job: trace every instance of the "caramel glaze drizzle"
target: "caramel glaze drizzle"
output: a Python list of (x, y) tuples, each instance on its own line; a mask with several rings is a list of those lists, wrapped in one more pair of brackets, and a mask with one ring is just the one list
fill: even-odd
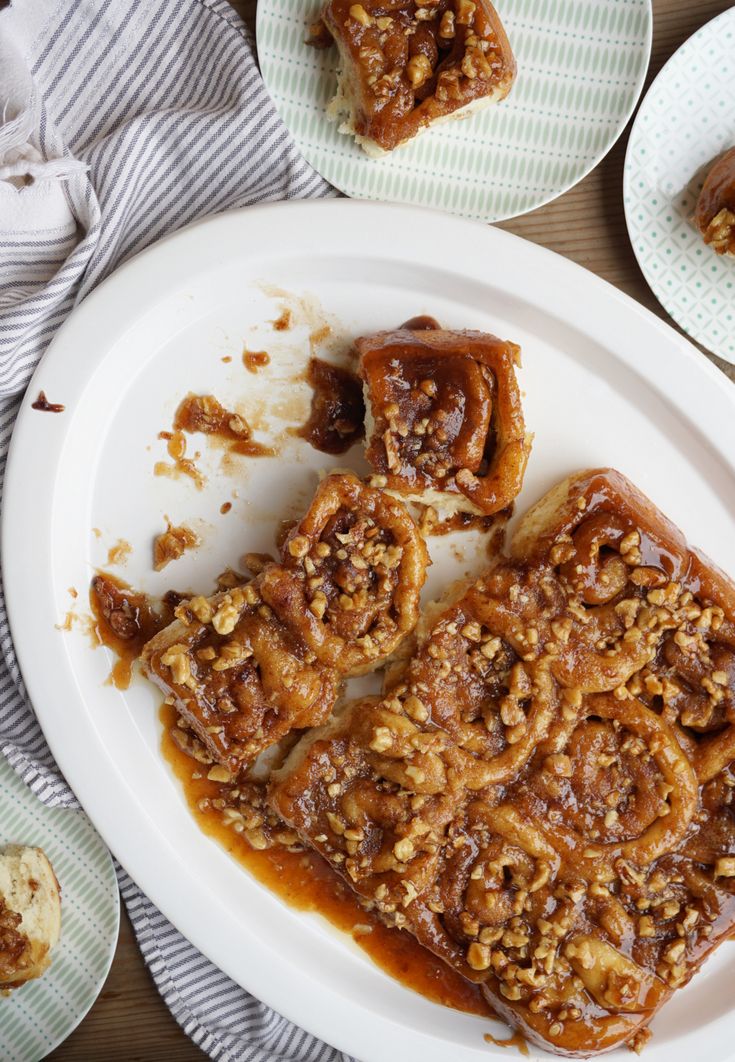
[(120, 690), (129, 687), (133, 666), (144, 646), (153, 636), (172, 622), (174, 610), (185, 596), (170, 590), (159, 604), (144, 593), (137, 592), (122, 580), (106, 572), (100, 572), (93, 578), (90, 589), (90, 605), (95, 621), (95, 633), (100, 643), (111, 649), (118, 658), (111, 672), (110, 683)]
[(49, 402), (43, 390), (40, 390), (37, 399), (32, 404), (32, 408), (38, 411), (57, 413), (61, 413), (65, 410), (65, 406), (62, 404)]
[(247, 349), (243, 351), (242, 359), (245, 367), (251, 374), (257, 374), (260, 368), (267, 366), (270, 362), (270, 355), (265, 351), (248, 351)]

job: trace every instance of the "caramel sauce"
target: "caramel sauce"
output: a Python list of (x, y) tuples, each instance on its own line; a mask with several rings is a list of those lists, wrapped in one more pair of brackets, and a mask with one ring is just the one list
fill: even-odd
[(124, 565), (132, 551), (132, 545), (124, 539), (119, 539), (108, 551), (107, 563), (110, 565)]
[(215, 799), (223, 794), (221, 784), (207, 780), (204, 769), (177, 746), (171, 738), (171, 730), (176, 724), (176, 710), (165, 703), (159, 712), (163, 729), (162, 752), (182, 786), (192, 814), (203, 832), (217, 841), (262, 884), (291, 906), (299, 910), (318, 912), (337, 928), (352, 935), (356, 942), (380, 968), (401, 983), (437, 1003), (487, 1018), (495, 1017), (477, 985), (471, 984), (420, 945), (414, 938), (402, 931), (382, 925), (374, 914), (361, 908), (352, 892), (320, 856), (312, 852), (293, 852), (279, 845), (262, 850), (253, 849), (242, 836), (223, 824), (220, 813), (210, 807), (202, 811), (198, 804), (205, 798)]
[(177, 409), (174, 420), (174, 429), (189, 433), (200, 432), (225, 443), (231, 453), (253, 457), (274, 456), (274, 449), (252, 439), (252, 429), (241, 415), (226, 409), (211, 395), (202, 396), (189, 394), (182, 401)]
[(231, 363), (233, 359), (232, 358), (231, 356), (224, 356), (220, 359), (223, 363), (227, 364)]
[(310, 414), (306, 423), (295, 431), (296, 435), (304, 439), (316, 450), (331, 454), (345, 453), (358, 440), (363, 437), (365, 412), (361, 381), (354, 373), (312, 356), (309, 362), (307, 379), (313, 391)]
[(461, 531), (477, 531), (481, 533), (489, 533), (495, 531), (499, 522), (504, 525), (509, 517), (508, 511), (499, 514), (486, 515), (463, 512), (457, 512), (441, 520), (433, 507), (419, 504), (421, 512), (419, 527), (423, 534), (430, 536), (442, 536)]
[(93, 578), (90, 588), (89, 600), (94, 620), (94, 631), (99, 643), (113, 650), (118, 658), (113, 666), (109, 680), (117, 689), (127, 689), (131, 678), (133, 665), (147, 641), (171, 622), (173, 618), (173, 610), (182, 598), (173, 592), (166, 596), (157, 610), (148, 595), (136, 592), (125, 582), (107, 573), (100, 572)]
[(420, 315), (409, 319), (400, 326), (401, 331), (403, 329), (416, 331), (429, 330), (440, 330), (441, 326), (437, 320), (431, 316), (427, 315)]
[(231, 511), (232, 507), (232, 503), (228, 501), (223, 503), (220, 507), (220, 514), (225, 515)]
[(32, 408), (39, 411), (57, 413), (63, 412), (66, 407), (62, 404), (49, 402), (44, 392), (39, 390), (38, 398), (32, 404)]
[(251, 352), (245, 349), (242, 356), (243, 363), (246, 369), (256, 375), (260, 368), (264, 367), (270, 363), (270, 357), (268, 353), (264, 351)]
[(183, 432), (177, 430), (173, 432), (163, 431), (159, 433), (158, 438), (167, 442), (167, 451), (172, 460), (171, 464), (164, 462), (157, 462), (154, 467), (154, 474), (158, 476), (167, 476), (171, 478), (179, 478), (180, 475), (184, 475), (193, 480), (197, 488), (201, 490), (206, 482), (206, 478), (199, 472), (193, 460), (186, 458), (186, 441)]
[(326, 342), (332, 334), (332, 329), (329, 324), (324, 323), (313, 329), (309, 336), (310, 345), (313, 352), (320, 346)]
[(262, 553), (253, 552), (245, 554), (240, 561), (246, 569), (255, 577), (262, 572), (267, 565), (274, 562), (274, 558), (269, 553)]
[(287, 307), (282, 310), (282, 312), (279, 317), (272, 322), (275, 331), (288, 331), (292, 326), (292, 311)]
[(488, 1033), (484, 1034), (484, 1039), (486, 1042), (502, 1048), (512, 1047), (516, 1047), (521, 1055), (528, 1057), (530, 1054), (527, 1042), (520, 1031), (515, 1031), (509, 1038), (497, 1038)]
[(12, 980), (15, 975), (23, 972), (23, 967), (29, 965), (31, 944), (29, 937), (23, 930), (23, 916), (7, 907), (4, 899), (0, 896), (0, 997), (8, 994), (12, 989), (20, 986), (24, 982)]

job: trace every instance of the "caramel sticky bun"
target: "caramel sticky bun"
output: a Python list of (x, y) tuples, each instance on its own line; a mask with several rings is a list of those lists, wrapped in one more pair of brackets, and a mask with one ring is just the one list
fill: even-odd
[(340, 132), (351, 133), (369, 156), (377, 157), (391, 151), (439, 121), (464, 116), (506, 98), (512, 86), (517, 67), (503, 26), (490, 0), (364, 0), (328, 0), (323, 11), (323, 23), (337, 45), (339, 56), (338, 88), (327, 113), (341, 123)]
[(697, 203), (694, 220), (704, 239), (719, 255), (735, 255), (735, 148), (731, 148), (711, 169), (706, 179)]
[(441, 514), (464, 512), (489, 515), (508, 507), (520, 491), (531, 447), (531, 436), (526, 433), (516, 372), (521, 350), (516, 345), (479, 332), (458, 331), (422, 326), (361, 337), (356, 343), (365, 390), (368, 414), (366, 456), (375, 473), (373, 481), (405, 498), (429, 503)]

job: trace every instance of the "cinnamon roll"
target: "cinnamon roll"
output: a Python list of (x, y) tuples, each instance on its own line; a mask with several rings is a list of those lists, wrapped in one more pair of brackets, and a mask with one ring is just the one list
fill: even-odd
[(328, 110), (329, 117), (341, 122), (340, 131), (352, 134), (368, 155), (379, 158), (445, 118), (460, 117), (506, 98), (515, 78), (516, 64), (500, 18), (489, 0), (421, 0), (386, 4), (377, 0), (327, 0), (322, 13), (323, 23), (339, 51), (338, 88)]
[(145, 645), (141, 659), (144, 673), (164, 692), (216, 762), (235, 774), (261, 752), (294, 729), (322, 723), (330, 714), (339, 688), (339, 674), (319, 662), (313, 653), (301, 643), (265, 602), (256, 580), (208, 598), (198, 596), (182, 602), (175, 611), (176, 620)]
[(719, 255), (735, 255), (735, 148), (732, 148), (721, 157), (708, 174), (697, 203), (694, 220), (705, 242)]
[(394, 908), (414, 900), (436, 876), (441, 849), (454, 814), (463, 796), (456, 769), (459, 762), (446, 735), (439, 728), (423, 725), (404, 710), (406, 706), (371, 698), (354, 702), (323, 728), (311, 731), (293, 750), (282, 768), (272, 775), (271, 801), (274, 810), (338, 870), (361, 897)]
[(343, 678), (383, 664), (415, 626), (428, 557), (416, 525), (400, 502), (363, 484), (354, 475), (332, 474), (322, 481), (306, 514), (284, 542), (281, 563), (268, 563), (253, 581), (206, 598), (198, 596), (182, 601), (175, 610), (175, 621), (148, 641), (140, 656), (144, 673), (164, 692), (214, 760), (234, 774), (291, 731), (323, 723), (330, 716)]
[(526, 432), (515, 370), (521, 353), (516, 345), (479, 332), (450, 332), (435, 326), (409, 327), (357, 339), (356, 346), (365, 387), (368, 416), (366, 456), (376, 475), (372, 481), (404, 498), (431, 504), (441, 513), (466, 512), (491, 515), (511, 505), (521, 488), (532, 440)]
[(269, 567), (261, 578), (260, 589), (266, 601), (319, 661), (338, 670), (344, 676), (364, 673), (384, 663), (418, 622), (420, 594), (428, 561), (427, 549), (405, 507), (389, 495), (365, 485), (355, 475), (330, 475), (323, 480), (306, 515), (290, 533), (283, 546), (281, 564)]

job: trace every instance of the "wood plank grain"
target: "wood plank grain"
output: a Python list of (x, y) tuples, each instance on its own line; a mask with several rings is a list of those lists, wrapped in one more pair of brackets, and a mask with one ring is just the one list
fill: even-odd
[(179, 1028), (157, 991), (140, 954), (130, 922), (123, 908), (119, 940), (113, 964), (105, 986), (89, 1014), (67, 1040), (48, 1057), (58, 1062), (149, 1062), (154, 1059), (176, 1062), (202, 1058), (203, 1054)]
[[(628, 239), (622, 203), (622, 175), (628, 129), (616, 147), (585, 180), (558, 200), (524, 217), (504, 223), (501, 227), (567, 256), (619, 287), (663, 318), (669, 320), (648, 287), (638, 267)], [(142, 960), (128, 920), (124, 917), (113, 967), (101, 996), (77, 1031), (49, 1057), (58, 1062), (146, 1062), (153, 1057), (171, 1062), (188, 1062), (203, 1056), (180, 1030), (158, 995)], [(654, 0), (654, 45), (648, 85), (667, 59), (697, 28), (731, 6), (731, 0)], [(231, 0), (234, 7), (253, 28), (257, 0)], [(735, 381), (735, 369), (713, 357), (713, 361)]]

